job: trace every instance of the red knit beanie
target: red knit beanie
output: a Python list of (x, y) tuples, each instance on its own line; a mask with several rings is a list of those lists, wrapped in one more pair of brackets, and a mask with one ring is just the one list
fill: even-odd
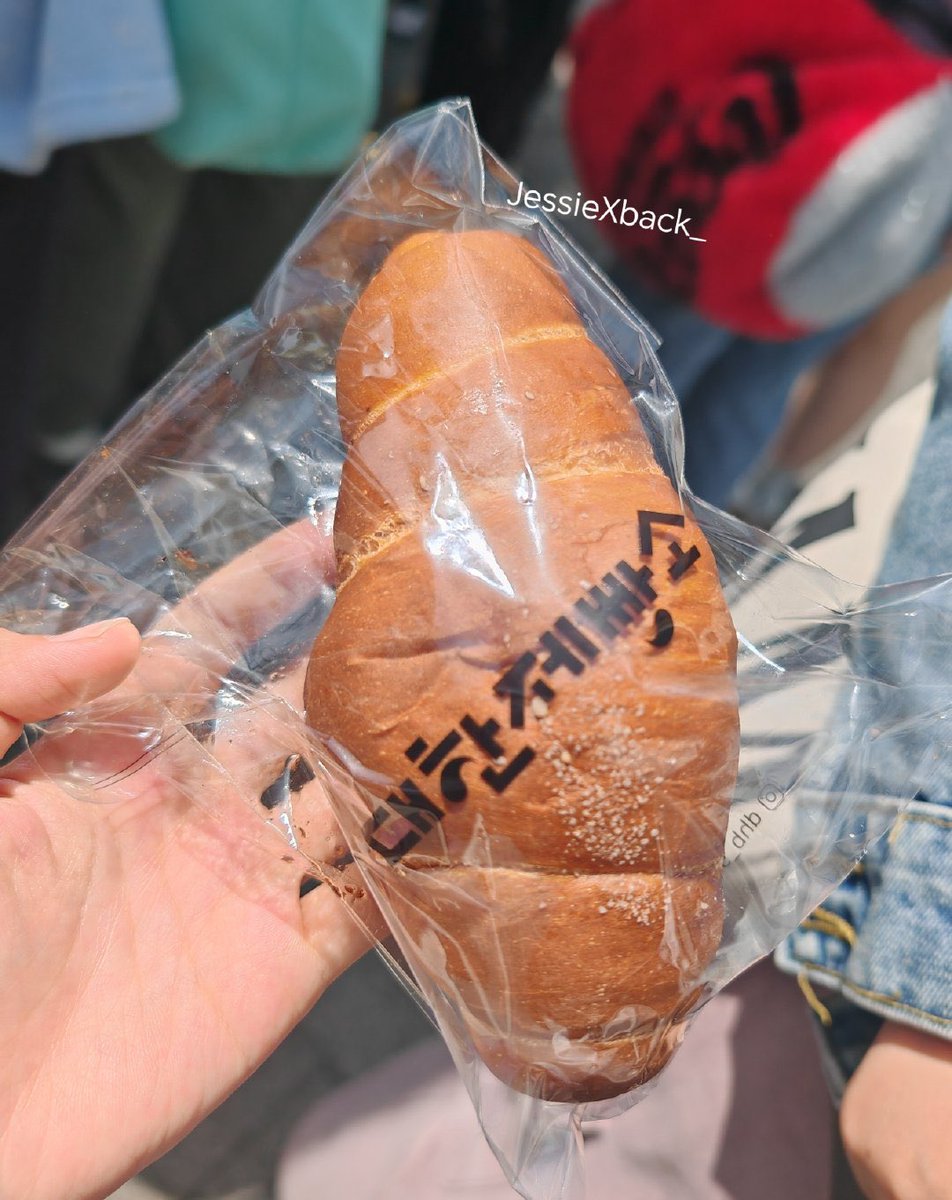
[(599, 225), (636, 277), (736, 331), (767, 337), (791, 337), (839, 323), (873, 308), (908, 282), (934, 253), (952, 218), (952, 71), (949, 62), (920, 50), (861, 0), (804, 0), (779, 4), (759, 0), (610, 0), (584, 19), (573, 38), (576, 65), (569, 103), (569, 131), (584, 189), (605, 207), (617, 198), (625, 198)]

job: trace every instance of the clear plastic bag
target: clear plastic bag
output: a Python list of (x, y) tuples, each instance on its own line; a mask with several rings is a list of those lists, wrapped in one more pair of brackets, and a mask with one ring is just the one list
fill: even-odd
[[(916, 686), (916, 663), (949, 642), (948, 577), (864, 592), (835, 578), (769, 537), (691, 498), (683, 486), (680, 418), (645, 326), (546, 216), (513, 206), (517, 182), (480, 144), (466, 103), (448, 102), (405, 119), (378, 140), (333, 191), (281, 262), (253, 309), (216, 330), (143, 400), (4, 552), (0, 575), (4, 625), (49, 633), (115, 615), (130, 616), (147, 636), (137, 689), (124, 689), (28, 732), (22, 746), (66, 787), (116, 804), (126, 778), (171, 763), (187, 801), (217, 811), (213, 779), (225, 780), (356, 913), (365, 887), (387, 917), (391, 938), (375, 929), (382, 948), (434, 1012), (499, 1160), (517, 1191), (530, 1200), (581, 1197), (580, 1119), (609, 1116), (637, 1101), (704, 1001), (782, 940), (832, 889), (928, 778), (950, 716), (939, 696)], [(501, 491), (507, 509), (490, 520), (472, 466), (479, 439), (431, 428), (423, 444), (433, 471), (386, 444), (351, 461), (351, 501), (364, 515), (337, 544), (349, 591), (368, 561), (414, 545), (397, 584), (371, 592), (329, 643), (335, 595), (332, 531), (346, 454), (334, 393), (338, 348), (356, 304), (393, 249), (417, 232), (513, 235), (532, 247), (519, 270), (551, 275), (553, 304), (572, 303), (545, 365), (517, 363), (523, 343), (494, 334), (490, 277), (472, 277), (481, 322), (463, 358), (491, 355), (497, 437), (503, 479), (514, 454), (523, 464)], [(534, 465), (531, 388), (514, 400), (506, 386), (568, 354), (584, 335), (621, 384), (592, 383), (591, 395), (622, 385), (633, 404), (615, 441), (635, 438), (661, 508), (641, 500), (632, 475), (627, 557), (618, 556), (597, 497), (558, 530), (553, 480)], [(488, 881), (559, 827), (568, 859), (532, 864), (531, 888), (547, 887), (554, 876), (586, 888), (586, 928), (615, 930), (586, 944), (625, 983), (618, 946), (629, 936), (641, 957), (632, 977), (666, 971), (664, 1007), (653, 1010), (638, 989), (586, 1032), (542, 1012), (531, 1031), (519, 1024), (534, 979), (553, 1004), (589, 1011), (576, 985), (548, 903), (575, 922), (582, 902), (531, 890), (517, 906)], [(407, 272), (406, 329), (377, 328), (353, 376), (390, 412), (397, 401), (373, 390), (409, 369), (400, 352), (416, 338), (439, 343), (439, 322)], [(318, 698), (333, 685), (356, 730), (349, 742), (313, 702), (310, 729), (303, 714), (304, 668), (318, 634), (310, 689)], [(474, 663), (486, 646), (459, 625), (459, 612), (484, 599), (504, 656)], [(218, 599), (246, 588), (273, 589), (273, 607), (244, 623), (224, 619)], [(606, 556), (596, 584), (560, 562), (565, 545), (604, 538)], [(679, 726), (680, 753), (656, 736), (671, 769), (645, 774), (645, 729), (662, 718)], [(604, 703), (581, 724), (556, 720), (586, 676)], [(550, 790), (524, 819), (507, 791), (521, 775)], [(723, 799), (691, 794), (692, 759), (707, 755)], [(587, 834), (580, 805), (592, 780), (610, 783)], [(432, 654), (436, 637), (446, 681), (437, 688), (413, 663)], [(97, 746), (121, 744), (126, 770), (103, 776)], [(454, 661), (485, 680), (461, 708)], [(626, 1041), (638, 1048), (617, 1070), (595, 1044)], [(480, 387), (456, 380), (468, 422), (478, 416)], [(666, 674), (657, 664), (687, 639), (686, 665)], [(441, 700), (433, 714), (413, 709), (422, 694)], [(546, 1070), (524, 1069), (542, 1040)], [(585, 424), (572, 435), (583, 448), (594, 443)], [(633, 880), (612, 897), (604, 878)], [(598, 474), (580, 453), (573, 474)], [(633, 836), (653, 865), (628, 854)], [(367, 666), (374, 639), (390, 647)], [(383, 772), (398, 744), (405, 761)], [(576, 799), (559, 802), (552, 779)], [(433, 370), (435, 389), (453, 371)]]

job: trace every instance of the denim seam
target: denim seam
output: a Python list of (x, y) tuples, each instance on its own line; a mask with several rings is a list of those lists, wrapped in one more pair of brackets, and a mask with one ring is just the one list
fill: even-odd
[(930, 816), (922, 814), (904, 814), (899, 815), (896, 824), (897, 831), (903, 823), (920, 822), (925, 823), (947, 829), (952, 829), (952, 818), (934, 816)]
[(801, 924), (803, 928), (820, 933), (821, 935), (834, 937), (852, 947), (856, 944), (857, 930), (846, 918), (839, 915), (822, 906), (818, 906)]
[(880, 1003), (886, 1007), (902, 1011), (952, 1028), (952, 1017), (944, 1017), (923, 1008), (917, 1007), (850, 981), (842, 972), (808, 960), (797, 960), (805, 971), (816, 973), (818, 982), (828, 984), (830, 980), (835, 981), (844, 995), (850, 993)]

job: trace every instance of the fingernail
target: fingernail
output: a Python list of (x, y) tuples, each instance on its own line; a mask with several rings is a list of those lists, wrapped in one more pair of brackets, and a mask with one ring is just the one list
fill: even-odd
[(98, 622), (58, 635), (59, 641), (96, 641), (120, 626), (131, 626), (131, 622), (126, 618), (117, 618)]

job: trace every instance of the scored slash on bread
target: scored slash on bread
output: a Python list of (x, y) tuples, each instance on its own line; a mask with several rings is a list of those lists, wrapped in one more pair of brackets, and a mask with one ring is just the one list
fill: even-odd
[[(391, 785), (376, 789), (364, 780), (369, 862), (417, 977), (452, 997), (480, 1055), (511, 1086), (546, 1099), (582, 1101), (614, 1096), (656, 1074), (670, 1055), (722, 935), (721, 860), (737, 760), (736, 640), (710, 549), (653, 454), (627, 390), (606, 355), (589, 338), (560, 276), (541, 251), (507, 232), (420, 233), (399, 244), (364, 291), (344, 332), (337, 359), (339, 416), (348, 451), (334, 527), (340, 577), (337, 600), (314, 647), (306, 689), (308, 720), (322, 737)], [(389, 854), (372, 835), (389, 812), (409, 831), (399, 854)], [(675, 524), (645, 545), (645, 520)], [(514, 677), (526, 686), (518, 704), (499, 680)], [(574, 629), (577, 647), (558, 638)]]

